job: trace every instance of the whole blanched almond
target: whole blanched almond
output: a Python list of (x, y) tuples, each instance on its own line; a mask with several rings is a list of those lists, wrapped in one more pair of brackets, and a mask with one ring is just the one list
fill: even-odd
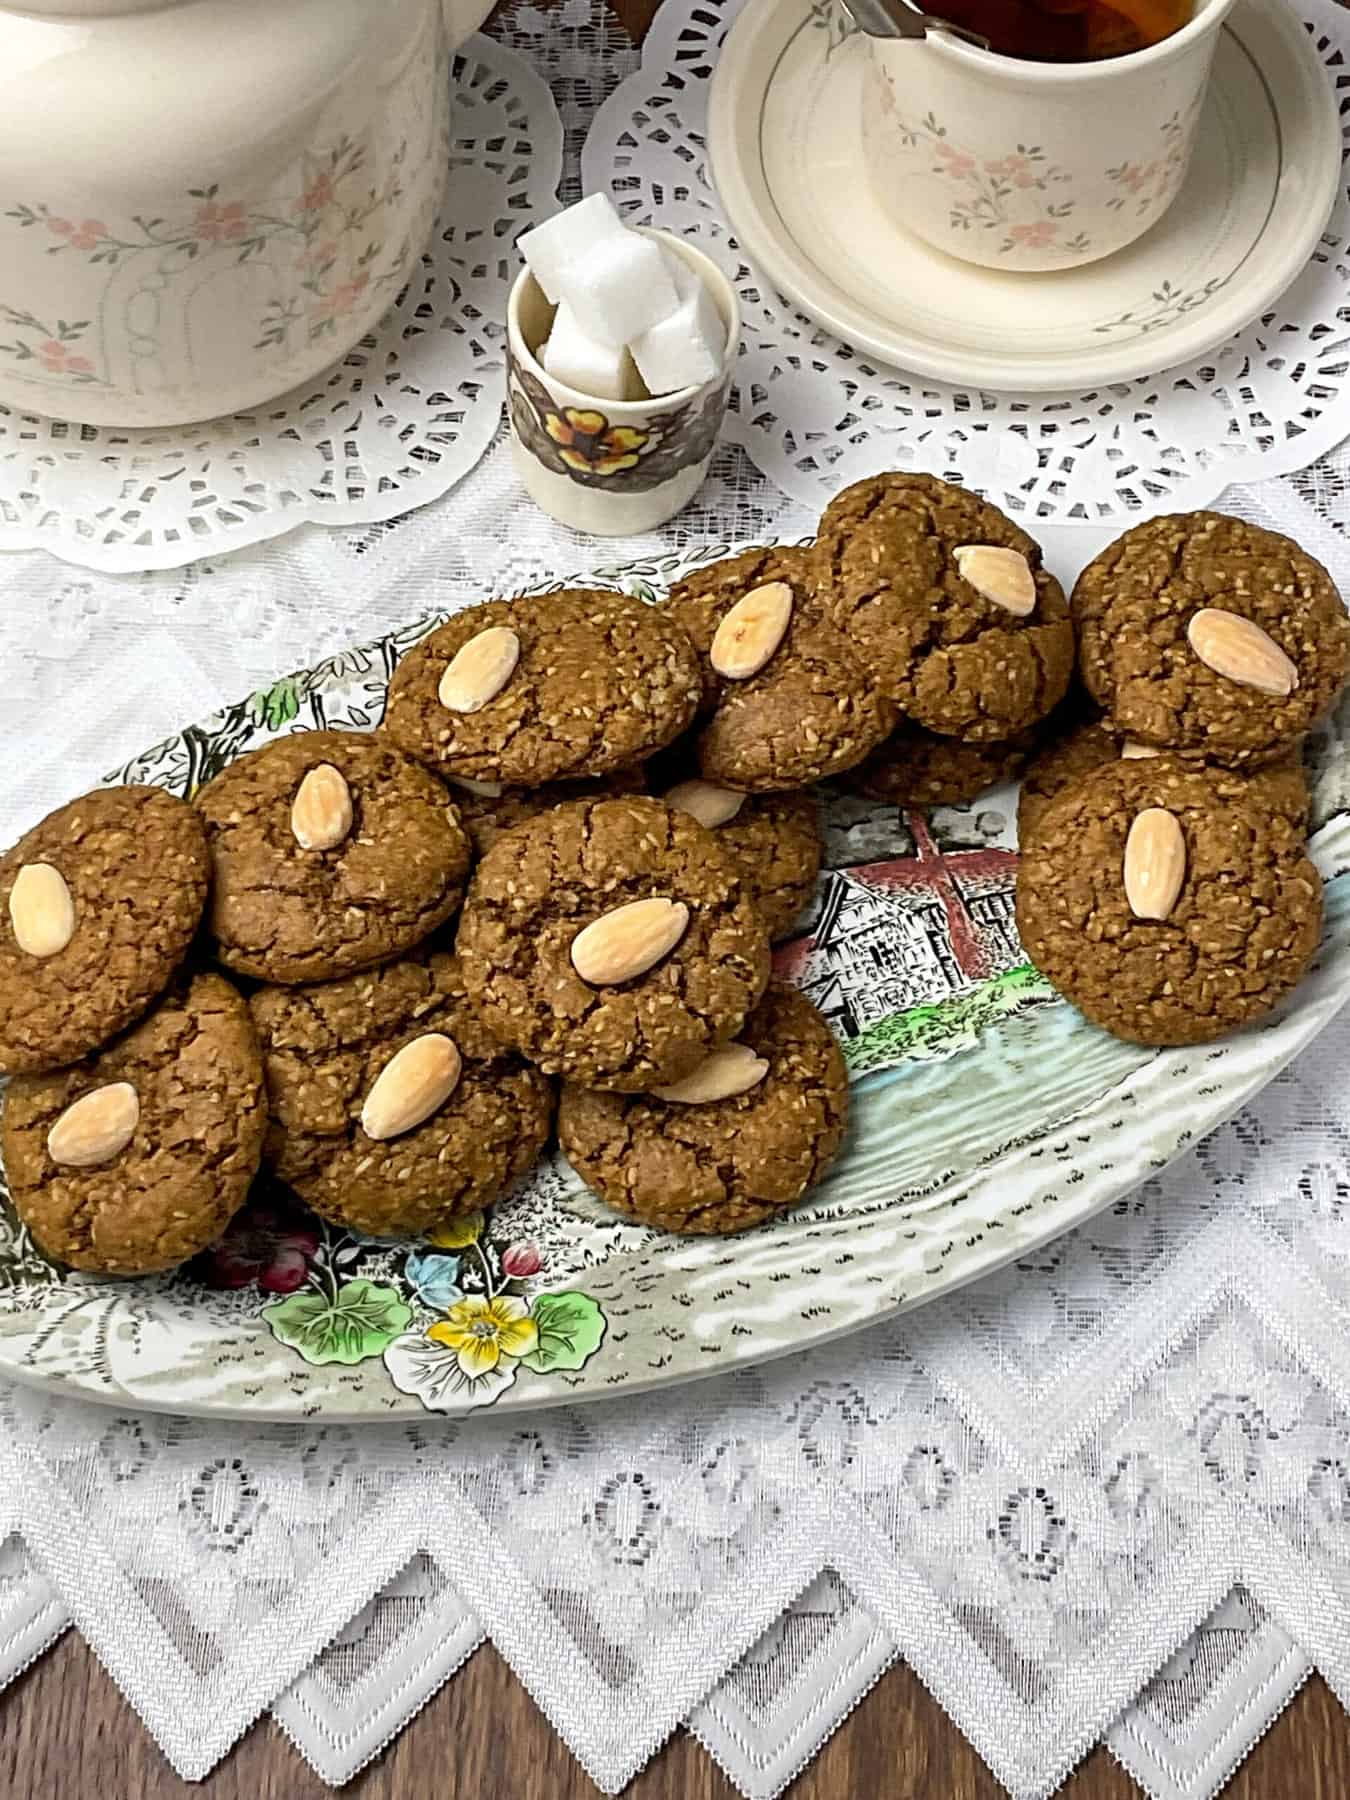
[(614, 986), (642, 975), (672, 951), (683, 936), (689, 923), (689, 906), (661, 898), (652, 898), (626, 903), (601, 916), (579, 932), (571, 943), (571, 960), (578, 975), (591, 986)]
[(1150, 759), (1158, 756), (1162, 753), (1158, 748), (1128, 739), (1122, 743), (1120, 754), (1122, 760)]
[(303, 849), (324, 850), (333, 848), (347, 839), (353, 823), (353, 808), (349, 786), (344, 776), (334, 765), (323, 763), (309, 770), (302, 780), (294, 798), (291, 811), (291, 829), (298, 843)]
[(986, 599), (1018, 617), (1026, 617), (1034, 610), (1037, 598), (1035, 577), (1025, 556), (1014, 549), (991, 545), (967, 545), (956, 548), (953, 554), (960, 577)]
[(462, 1071), (462, 1058), (454, 1041), (442, 1033), (427, 1033), (406, 1044), (391, 1058), (368, 1091), (361, 1113), (361, 1127), (368, 1137), (377, 1141), (389, 1140), (410, 1131), (431, 1117), (454, 1091)]
[(1298, 670), (1293, 662), (1268, 633), (1253, 621), (1225, 609), (1205, 607), (1193, 615), (1187, 629), (1188, 642), (1198, 658), (1216, 674), (1271, 696), (1286, 697), (1298, 686)]
[(665, 796), (666, 804), (691, 816), (707, 828), (715, 828), (734, 819), (744, 805), (745, 795), (702, 779), (691, 779), (674, 785)]
[(110, 1160), (122, 1151), (131, 1140), (139, 1120), (140, 1106), (136, 1088), (129, 1082), (116, 1082), (97, 1088), (85, 1094), (64, 1110), (50, 1129), (47, 1138), (47, 1151), (52, 1161), (62, 1166), (78, 1168), (92, 1167)]
[(769, 1070), (769, 1063), (748, 1046), (732, 1042), (714, 1051), (683, 1081), (653, 1090), (655, 1097), (668, 1102), (694, 1105), (711, 1103), (746, 1093), (763, 1081)]
[(474, 797), (487, 798), (498, 798), (505, 792), (503, 783), (490, 780), (480, 780), (457, 776), (449, 776), (452, 784)]
[(733, 605), (719, 623), (710, 648), (710, 660), (714, 669), (726, 679), (742, 681), (763, 669), (781, 644), (786, 633), (793, 606), (792, 590), (785, 581), (772, 581), (753, 589)]
[(512, 676), (519, 660), (521, 646), (518, 634), (506, 627), (491, 627), (478, 633), (462, 646), (443, 673), (437, 690), (440, 703), (451, 711), (468, 714), (478, 712), (500, 693)]
[(1186, 844), (1180, 821), (1169, 810), (1154, 807), (1143, 810), (1133, 820), (1126, 840), (1123, 874), (1126, 897), (1132, 912), (1140, 919), (1162, 921), (1170, 915), (1182, 887), (1186, 868)]
[(75, 917), (73, 900), (64, 877), (53, 865), (41, 862), (22, 865), (8, 896), (10, 919), (19, 948), (31, 956), (44, 958), (57, 954), (68, 945), (74, 933)]

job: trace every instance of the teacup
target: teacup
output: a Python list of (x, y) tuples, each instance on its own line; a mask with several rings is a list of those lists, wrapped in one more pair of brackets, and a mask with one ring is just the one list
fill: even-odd
[(514, 466), (531, 498), (555, 520), (578, 531), (607, 536), (631, 535), (655, 529), (685, 507), (702, 483), (721, 431), (740, 335), (740, 313), (735, 290), (717, 265), (685, 240), (665, 231), (644, 231), (689, 265), (710, 293), (727, 328), (727, 355), (720, 373), (702, 385), (635, 401), (608, 400), (583, 393), (552, 376), (536, 357), (550, 329), (553, 310), (527, 267), (516, 280), (507, 301), (507, 404)]
[(1047, 271), (1073, 267), (1106, 257), (1145, 233), (1167, 210), (1185, 178), (1219, 33), (1234, 0), (1201, 0), (1193, 19), (1173, 35), (1141, 51), (1105, 61), (1045, 64), (994, 54), (937, 31), (920, 41), (870, 39), (863, 102), (863, 140), (874, 191), (897, 224), (954, 257), (1004, 271)]

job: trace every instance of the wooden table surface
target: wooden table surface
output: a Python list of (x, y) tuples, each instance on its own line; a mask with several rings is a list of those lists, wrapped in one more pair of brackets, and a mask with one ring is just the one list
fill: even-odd
[[(0, 1698), (0, 1796), (5, 1800), (61, 1800), (80, 1795), (106, 1800), (317, 1800), (331, 1794), (269, 1718), (254, 1728), (205, 1782), (193, 1785), (177, 1779), (111, 1680), (73, 1629)], [(492, 1646), (487, 1644), (445, 1687), (381, 1757), (341, 1792), (352, 1800), (584, 1800), (598, 1793)], [(999, 1800), (1004, 1791), (907, 1666), (889, 1671), (788, 1792), (792, 1800), (873, 1800)], [(1227, 1800), (1343, 1800), (1350, 1795), (1350, 1731), (1345, 1714), (1320, 1677), (1314, 1676), (1226, 1788)], [(736, 1800), (737, 1792), (694, 1739), (681, 1731), (626, 1791), (631, 1800)], [(1087, 1758), (1061, 1792), (1064, 1800), (1134, 1800), (1141, 1790), (1102, 1749)], [(608, 0), (634, 37), (640, 39), (660, 0)]]

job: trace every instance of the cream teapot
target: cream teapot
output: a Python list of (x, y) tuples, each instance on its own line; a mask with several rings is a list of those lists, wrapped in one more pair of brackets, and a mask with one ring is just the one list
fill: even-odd
[(152, 426), (200, 420), (258, 405), (313, 377), (342, 356), (389, 306), (423, 247), (442, 194), (447, 166), (450, 52), (482, 22), (492, 0), (81, 0), (14, 7), (0, 1), (0, 404), (101, 425)]

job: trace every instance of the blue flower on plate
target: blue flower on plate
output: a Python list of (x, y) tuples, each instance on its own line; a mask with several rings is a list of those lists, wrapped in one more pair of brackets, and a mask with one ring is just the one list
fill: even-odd
[(434, 1311), (444, 1312), (464, 1296), (457, 1280), (461, 1263), (460, 1257), (437, 1253), (418, 1252), (409, 1256), (404, 1268), (404, 1275), (420, 1301)]

